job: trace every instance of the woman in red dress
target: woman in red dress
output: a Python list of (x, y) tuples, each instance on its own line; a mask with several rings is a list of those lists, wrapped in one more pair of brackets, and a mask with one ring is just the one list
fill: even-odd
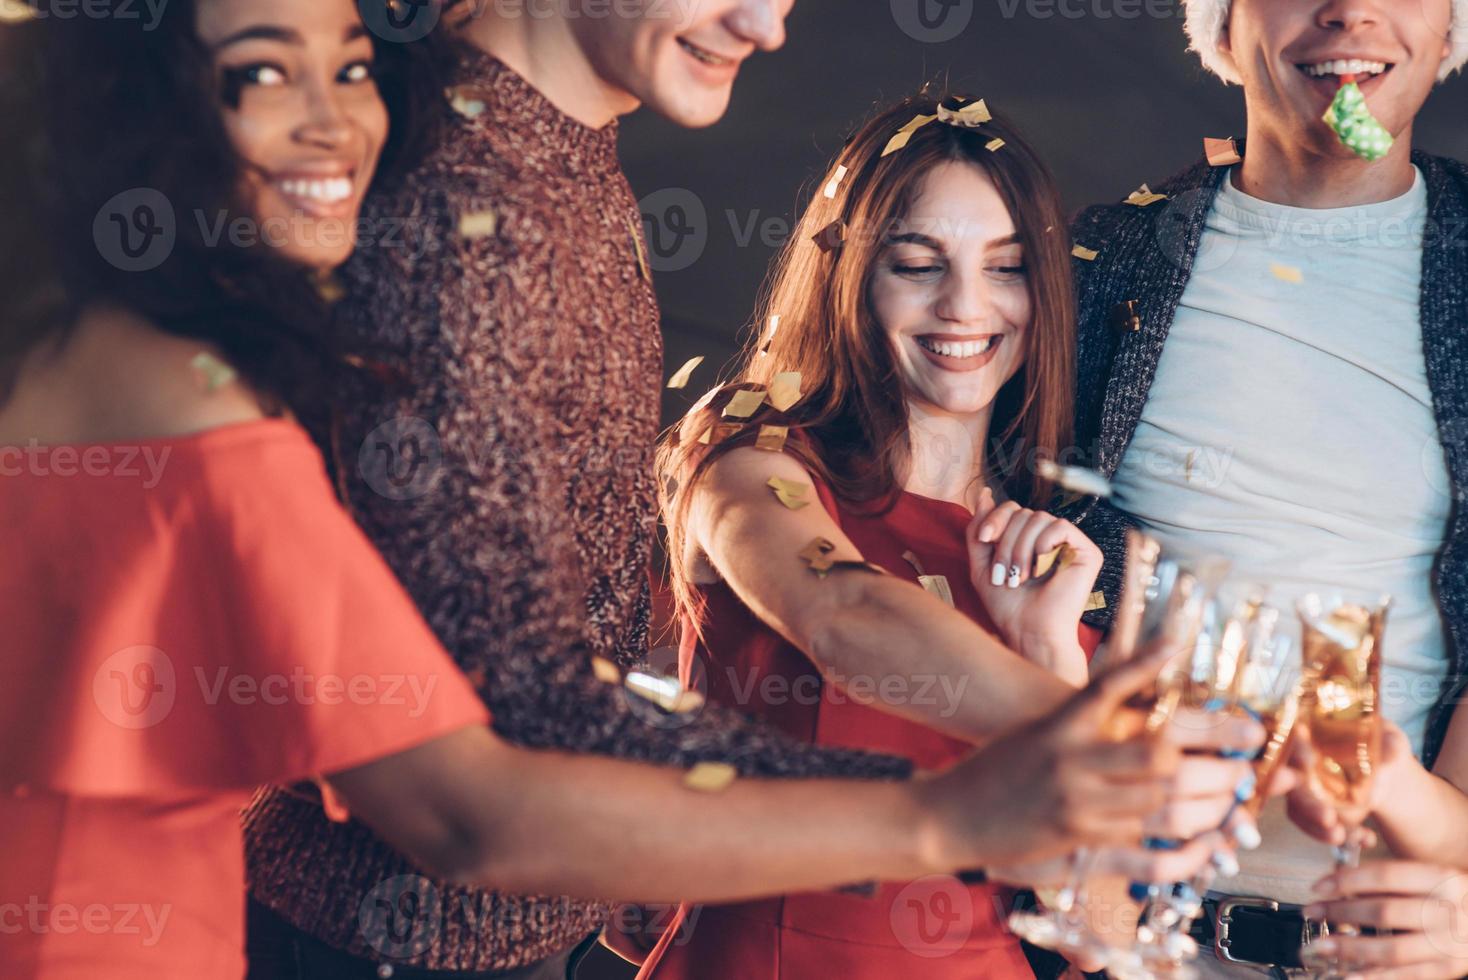
[[(737, 781), (711, 796), (668, 768), (512, 748), (488, 729), (485, 708), (335, 496), (321, 455), (301, 424), (348, 370), (328, 349), (321, 278), (348, 257), (357, 210), (383, 153), (390, 118), (375, 79), (403, 95), (410, 46), (374, 42), (352, 0), (174, 0), (149, 29), (119, 18), (0, 20), (0, 128), (13, 144), (0, 158), (0, 324), (0, 619), (5, 625), (0, 677), (0, 970), (8, 980), (209, 980), (243, 976), (244, 873), (239, 809), (259, 783), (295, 783), (333, 817), (349, 810), (406, 853), (403, 874), (363, 897), (360, 932), (391, 976), (394, 946), (415, 936), (429, 873), (526, 892), (666, 900), (689, 894), (722, 901), (873, 876), (910, 876), (982, 864), (1008, 852), (1053, 853), (1088, 837), (995, 760), (1040, 741), (1064, 756), (1099, 739), (1095, 720), (1077, 711), (941, 781), (870, 783)], [(1153, 759), (1131, 761), (1130, 779), (1166, 775)], [(1000, 825), (977, 819), (976, 812), (1005, 805), (1014, 816)], [(1114, 771), (1128, 751), (1086, 764)]]
[[(773, 273), (758, 332), (730, 384), (710, 394), (666, 440), (661, 453), (685, 683), (706, 685), (710, 696), (814, 742), (906, 755), (922, 770), (940, 771), (998, 733), (1043, 714), (1085, 677), (1097, 635), (1079, 625), (1101, 566), (1101, 554), (1077, 528), (1043, 511), (1056, 489), (1036, 469), (1069, 448), (1073, 369), (1071, 250), (1059, 197), (1048, 171), (1015, 129), (972, 100), (917, 97), (883, 111), (861, 128), (833, 163)], [(821, 892), (687, 912), (696, 927), (668, 946), (655, 976), (704, 980), (790, 980), (818, 976), (860, 980), (916, 975), (939, 979), (1031, 977), (1020, 943), (1004, 926), (1010, 896), (994, 884), (942, 878), (884, 884), (869, 894)]]

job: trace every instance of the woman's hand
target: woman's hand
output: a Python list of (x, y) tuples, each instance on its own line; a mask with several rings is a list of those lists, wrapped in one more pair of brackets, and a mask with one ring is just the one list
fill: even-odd
[[(1347, 832), (1335, 806), (1315, 789), (1309, 774), (1313, 758), (1308, 729), (1303, 729), (1297, 733), (1289, 764), (1297, 773), (1294, 789), (1289, 793), (1287, 808), (1291, 820), (1310, 836), (1331, 845), (1344, 845)], [(1414, 755), (1410, 742), (1404, 732), (1395, 724), (1383, 718), (1381, 749), (1369, 798), (1370, 813), (1375, 814), (1384, 806), (1403, 805), (1410, 807), (1421, 803), (1410, 793), (1397, 793), (1394, 788), (1415, 768), (1421, 774), (1421, 765)]]
[[(1074, 684), (1084, 684), (1087, 673), (1077, 634), (1079, 622), (1102, 566), (1102, 554), (1093, 542), (1073, 524), (1050, 514), (1023, 508), (1012, 501), (997, 505), (992, 491), (985, 489), (967, 533), (972, 581), (1003, 641), (1029, 659), (1050, 669)], [(1034, 574), (1037, 559), (1063, 545), (1070, 549), (1068, 563), (1036, 581)]]
[(1335, 964), (1350, 977), (1365, 980), (1448, 980), (1468, 975), (1468, 874), (1458, 868), (1403, 861), (1368, 861), (1357, 868), (1341, 870), (1321, 880), (1314, 888), (1318, 897), (1304, 913), (1311, 919), (1372, 928), (1389, 934), (1372, 936), (1331, 935), (1305, 946), (1306, 960)]

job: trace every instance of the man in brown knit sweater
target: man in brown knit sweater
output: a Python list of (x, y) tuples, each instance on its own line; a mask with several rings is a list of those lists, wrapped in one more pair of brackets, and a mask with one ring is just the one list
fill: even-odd
[[(411, 378), (410, 393), (345, 406), (340, 438), (350, 505), (441, 639), (484, 696), (499, 734), (519, 744), (682, 766), (719, 760), (746, 776), (904, 778), (905, 761), (801, 745), (713, 708), (659, 724), (592, 669), (595, 657), (626, 669), (647, 654), (650, 610), (648, 576), (657, 518), (652, 461), (663, 367), (658, 308), (647, 268), (638, 204), (617, 162), (617, 117), (643, 104), (688, 127), (712, 124), (723, 114), (742, 58), (783, 44), (783, 22), (793, 0), (705, 0), (688, 13), (686, 3), (649, 2), (636, 17), (613, 5), (605, 18), (489, 10), (462, 28), (469, 43), (439, 121), (444, 128), (424, 162), (367, 203), (367, 222), (405, 222), (413, 238), (364, 247), (347, 272), (347, 321), (367, 324), (367, 337)], [(528, 898), (431, 881), (359, 822), (330, 823), (318, 798), (299, 790), (264, 790), (246, 814), (252, 909), (252, 976), (564, 976), (571, 950), (601, 929), (610, 906), (565, 898)], [(762, 836), (799, 826), (799, 813), (728, 847), (756, 848)], [(283, 959), (306, 971), (284, 974), (262, 964)], [(821, 828), (804, 828), (819, 849)]]

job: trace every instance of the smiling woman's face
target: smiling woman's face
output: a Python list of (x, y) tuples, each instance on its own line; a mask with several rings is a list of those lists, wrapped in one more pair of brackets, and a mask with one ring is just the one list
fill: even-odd
[(944, 163), (927, 173), (906, 217), (898, 224), (870, 277), (869, 298), (878, 323), (889, 341), (906, 396), (930, 411), (956, 416), (989, 412), (998, 393), (1023, 365), (1032, 308), (1024, 256), (1012, 217), (990, 178), (971, 163)]
[(198, 0), (198, 32), (213, 55), (226, 128), (234, 148), (250, 166), (242, 198), (264, 244), (279, 248), (288, 260), (322, 270), (345, 263), (355, 245), (354, 228), (388, 133), (388, 115), (372, 76), (373, 48), (353, 0)]

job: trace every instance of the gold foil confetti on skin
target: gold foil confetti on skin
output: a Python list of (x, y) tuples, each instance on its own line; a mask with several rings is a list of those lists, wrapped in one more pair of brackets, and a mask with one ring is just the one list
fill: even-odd
[(1038, 579), (1043, 577), (1053, 569), (1058, 573), (1070, 565), (1074, 560), (1074, 551), (1068, 543), (1064, 543), (1050, 551), (1036, 557), (1033, 578)]
[(831, 569), (836, 562), (830, 556), (835, 550), (835, 544), (824, 538), (816, 537), (796, 555), (808, 564), (811, 570), (823, 578)]
[(846, 166), (840, 165), (832, 178), (826, 185), (823, 193), (825, 198), (830, 199), (834, 199), (838, 194), (841, 183), (849, 172)]
[(1273, 276), (1281, 281), (1292, 284), (1303, 284), (1304, 280), (1303, 271), (1296, 267), (1272, 262), (1271, 269)]
[(880, 155), (884, 157), (905, 147), (914, 133), (923, 127), (937, 120), (938, 116), (934, 115), (918, 115), (902, 127), (890, 140)]
[(1141, 208), (1147, 207), (1158, 202), (1168, 200), (1168, 195), (1153, 192), (1145, 182), (1141, 187), (1127, 198), (1124, 203)]
[(1089, 262), (1093, 261), (1099, 256), (1099, 252), (1080, 245), (1075, 245), (1072, 250), (1072, 255), (1077, 258)]
[(211, 353), (201, 352), (192, 359), (190, 365), (206, 394), (211, 394), (235, 381), (238, 375), (234, 368)]
[(594, 674), (599, 681), (610, 684), (622, 684), (622, 677), (620, 669), (613, 662), (601, 657), (593, 657), (592, 662), (592, 667)]
[(783, 452), (788, 437), (789, 427), (769, 425), (762, 425), (755, 444), (757, 449), (775, 452)]
[(683, 778), (683, 786), (699, 792), (714, 793), (722, 792), (735, 782), (738, 776), (737, 770), (729, 764), (720, 762), (700, 762), (688, 771)]
[(747, 419), (764, 404), (769, 392), (764, 390), (738, 390), (723, 410), (722, 417), (726, 418)]
[(772, 406), (782, 412), (787, 411), (797, 403), (803, 397), (801, 389), (802, 377), (801, 372), (783, 372), (776, 375), (769, 388), (769, 399)]
[(1230, 166), (1242, 162), (1242, 158), (1238, 151), (1237, 142), (1232, 138), (1204, 138), (1204, 148), (1208, 163), (1214, 167)]
[(467, 213), (460, 216), (458, 228), (460, 236), (466, 239), (477, 239), (495, 235), (498, 228), (498, 214), (491, 210)]
[(798, 510), (808, 505), (810, 501), (805, 496), (811, 485), (787, 480), (777, 477), (771, 477), (766, 484), (774, 493), (777, 498), (787, 509)]
[(1008, 144), (1001, 138), (996, 137), (988, 142), (986, 145), (986, 149), (991, 152), (996, 152)]
[(667, 383), (666, 388), (676, 390), (685, 388), (691, 378), (693, 371), (704, 361), (705, 357), (701, 355), (692, 358), (683, 364)]
[(1104, 594), (1097, 590), (1090, 595), (1084, 608), (1085, 612), (1097, 611), (1106, 608), (1107, 604)]

